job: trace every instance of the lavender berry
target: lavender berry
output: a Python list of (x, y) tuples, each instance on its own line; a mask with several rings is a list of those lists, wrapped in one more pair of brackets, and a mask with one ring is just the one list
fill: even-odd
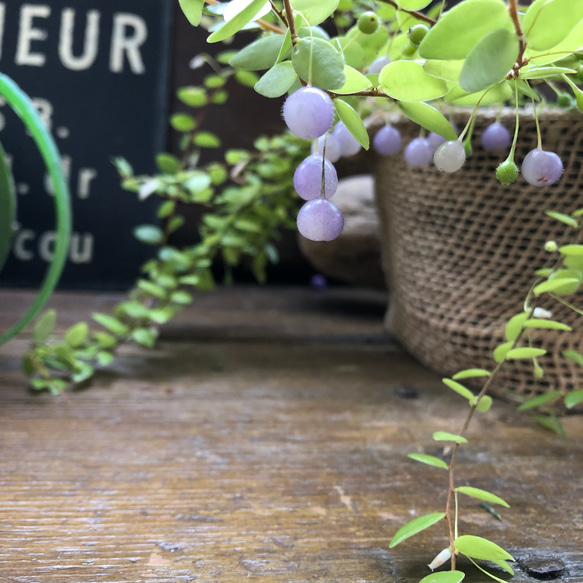
[(404, 156), (405, 161), (409, 166), (418, 167), (428, 167), (432, 160), (433, 152), (427, 139), (419, 137), (412, 140), (405, 149)]
[(447, 141), (440, 146), (436, 151), (433, 158), (435, 166), (442, 172), (451, 173), (460, 169), (466, 161), (466, 151), (463, 143), (458, 140), (454, 141)]
[(323, 198), (319, 198), (306, 202), (301, 208), (297, 217), (297, 223), (298, 231), (306, 238), (313, 241), (331, 241), (338, 237), (342, 231), (344, 224), (344, 219), (342, 213), (335, 204), (330, 201)]
[(341, 153), (343, 157), (347, 157), (355, 155), (360, 151), (361, 147), (360, 143), (353, 137), (343, 122), (338, 122), (334, 129), (333, 134), (340, 146)]
[(283, 118), (288, 127), (293, 134), (304, 139), (316, 139), (326, 133), (332, 125), (334, 114), (334, 107), (330, 98), (325, 92), (317, 88), (308, 86), (300, 89), (290, 95), (283, 104)]
[[(311, 200), (319, 197), (323, 194), (324, 198), (330, 198), (336, 192), (338, 184), (338, 179), (336, 170), (331, 162), (323, 159), (321, 155), (313, 154), (304, 159), (296, 169), (293, 180), (296, 191), (301, 198), (305, 200)], [(324, 172), (324, 185), (322, 193), (322, 176)]]
[(561, 159), (556, 153), (536, 148), (527, 154), (522, 164), (521, 172), (527, 182), (532, 185), (539, 187), (551, 185), (558, 181), (562, 174), (563, 170), (563, 165)]
[(494, 122), (487, 127), (482, 134), (481, 141), (482, 146), (485, 150), (490, 151), (508, 150), (511, 144), (511, 135), (508, 129), (502, 124), (498, 122)]
[(377, 132), (373, 140), (373, 146), (376, 152), (382, 155), (396, 155), (400, 150), (402, 145), (402, 141), (400, 133), (396, 128), (390, 125), (386, 125)]

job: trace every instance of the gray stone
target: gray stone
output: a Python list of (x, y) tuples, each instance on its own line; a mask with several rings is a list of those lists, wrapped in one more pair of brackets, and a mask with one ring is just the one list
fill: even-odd
[(324, 275), (349, 283), (364, 286), (368, 286), (382, 289), (386, 287), (385, 280), (382, 269), (380, 245), (379, 224), (374, 198), (374, 178), (368, 174), (342, 179), (339, 183), (338, 189), (332, 200), (343, 213), (345, 220), (344, 230), (336, 240), (329, 242), (312, 242), (299, 235), (300, 250), (312, 265)]

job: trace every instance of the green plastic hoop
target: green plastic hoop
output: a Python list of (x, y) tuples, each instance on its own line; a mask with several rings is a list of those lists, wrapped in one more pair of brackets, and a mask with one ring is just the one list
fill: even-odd
[(6, 332), (0, 335), (0, 345), (10, 340), (26, 327), (36, 316), (44, 306), (54, 290), (66, 263), (71, 233), (71, 205), (69, 191), (62, 169), (60, 156), (55, 143), (50, 133), (38, 113), (31, 100), (17, 85), (14, 81), (5, 75), (0, 73), (0, 95), (4, 97), (9, 105), (16, 113), (30, 132), (41, 154), (52, 181), (56, 213), (56, 240), (54, 257), (46, 273), (40, 289), (34, 301), (23, 317)]

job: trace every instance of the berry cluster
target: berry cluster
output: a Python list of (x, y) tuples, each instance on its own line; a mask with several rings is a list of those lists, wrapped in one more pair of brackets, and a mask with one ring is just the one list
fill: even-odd
[[(340, 235), (345, 224), (341, 211), (330, 199), (338, 187), (338, 177), (333, 164), (341, 158), (354, 155), (360, 151), (361, 146), (341, 121), (334, 125), (334, 105), (326, 92), (311, 86), (306, 86), (291, 94), (286, 100), (283, 107), (283, 118), (291, 132), (298, 137), (313, 141), (312, 152), (297, 168), (294, 175), (294, 186), (299, 196), (306, 201), (298, 213), (297, 224), (299, 232), (307, 238), (316, 241), (331, 241)], [(424, 137), (417, 137), (407, 144), (403, 153), (405, 162), (411, 167), (427, 167), (433, 162), (436, 168), (442, 172), (451, 173), (461, 169), (466, 160), (467, 151), (462, 138), (449, 141), (434, 132)], [(538, 147), (527, 154), (522, 165), (522, 174), (529, 184), (540, 187), (550, 185), (559, 180), (563, 170), (563, 163), (558, 155)], [(499, 166), (496, 174), (501, 184), (510, 184), (519, 176), (519, 169), (513, 160), (514, 148), (511, 135), (507, 128), (499, 122), (494, 122), (486, 128), (481, 137), (481, 146), (488, 151), (503, 151), (511, 148), (511, 154)], [(397, 128), (387, 124), (374, 135), (373, 144), (375, 151), (384, 156), (395, 155), (402, 150), (402, 138)], [(369, 20), (363, 19), (363, 27), (370, 26)]]
[(358, 153), (361, 147), (342, 122), (338, 122), (332, 130), (334, 118), (334, 106), (329, 96), (322, 90), (307, 85), (289, 96), (284, 103), (283, 110), (284, 120), (291, 132), (298, 137), (314, 141), (311, 155), (302, 161), (294, 173), (294, 186), (299, 196), (307, 201), (300, 209), (297, 219), (298, 230), (305, 237), (314, 241), (331, 241), (339, 236), (344, 226), (344, 218), (337, 206), (329, 200), (335, 194), (338, 184), (338, 177), (333, 163), (341, 158)]

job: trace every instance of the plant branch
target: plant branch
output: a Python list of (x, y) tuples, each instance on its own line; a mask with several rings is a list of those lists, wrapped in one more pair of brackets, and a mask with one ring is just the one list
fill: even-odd
[(437, 24), (435, 23), (438, 21), (418, 11), (408, 10), (400, 8), (395, 0), (380, 0), (378, 1), (383, 2), (392, 6), (396, 9), (411, 15), (431, 25)]
[(297, 34), (295, 26), (295, 23), (293, 15), (293, 9), (291, 5), (291, 0), (284, 0), (285, 12), (287, 20), (288, 28), (289, 28), (292, 45), (295, 45), (297, 41)]
[(524, 57), (524, 55), (526, 48), (526, 42), (518, 14), (518, 7), (517, 0), (509, 0), (509, 12), (514, 25), (516, 35), (519, 41), (519, 49), (516, 61), (513, 67), (514, 72), (517, 73), (520, 68), (526, 64)]

